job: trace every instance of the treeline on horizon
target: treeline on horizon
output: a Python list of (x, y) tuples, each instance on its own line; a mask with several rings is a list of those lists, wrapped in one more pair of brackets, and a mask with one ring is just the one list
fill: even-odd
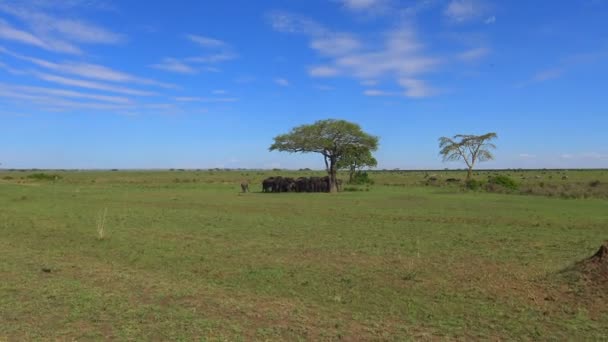
[[(325, 169), (318, 169), (302, 168), (298, 169), (280, 168), (191, 168), (97, 168), (5, 168), (0, 168), (0, 172), (33, 172), (44, 171), (67, 172), (90, 172), (101, 171), (112, 172), (147, 171), (170, 172), (240, 172), (244, 171), (263, 172), (325, 172)], [(608, 171), (608, 168), (499, 168), (497, 169), (478, 169), (474, 172), (534, 172), (545, 171), (552, 172), (575, 171)], [(436, 169), (405, 169), (396, 168), (392, 169), (370, 169), (365, 171), (372, 173), (395, 172), (465, 172), (468, 170), (464, 168), (450, 169), (452, 168)]]

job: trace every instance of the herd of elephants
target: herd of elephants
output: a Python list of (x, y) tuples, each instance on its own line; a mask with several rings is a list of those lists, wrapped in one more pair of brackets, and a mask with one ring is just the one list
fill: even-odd
[[(276, 192), (278, 193), (283, 192), (330, 192), (330, 183), (329, 176), (321, 177), (300, 177), (296, 179), (289, 177), (283, 177), (280, 176), (276, 177), (270, 177), (262, 181), (262, 192)], [(338, 179), (337, 181), (338, 191), (341, 190), (342, 181)]]

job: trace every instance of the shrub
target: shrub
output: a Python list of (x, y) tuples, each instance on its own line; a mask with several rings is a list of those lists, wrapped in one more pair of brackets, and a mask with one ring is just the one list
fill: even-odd
[(6, 180), (11, 180), (14, 178), (10, 176), (4, 176), (3, 179)]
[(496, 176), (489, 179), (489, 184), (497, 185), (506, 189), (512, 190), (516, 190), (518, 189), (518, 185), (514, 180), (507, 176), (501, 175), (497, 176)]
[(31, 179), (45, 181), (52, 181), (61, 179), (62, 177), (58, 175), (55, 175), (43, 173), (35, 173), (27, 176), (28, 179)]
[(596, 180), (589, 183), (590, 188), (591, 187), (598, 187), (600, 185), (600, 181), (598, 180)]
[(369, 184), (373, 184), (374, 183), (372, 179), (370, 179), (368, 173), (366, 172), (361, 171), (357, 171), (353, 176), (352, 180), (348, 183), (350, 184), (357, 185)]
[(472, 190), (477, 190), (481, 188), (482, 184), (482, 182), (474, 179), (469, 179), (471, 180), (466, 181), (465, 186), (467, 189)]

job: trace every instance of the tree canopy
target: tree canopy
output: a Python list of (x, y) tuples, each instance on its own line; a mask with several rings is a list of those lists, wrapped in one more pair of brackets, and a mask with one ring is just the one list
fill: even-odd
[(318, 153), (323, 155), (326, 169), (330, 179), (330, 191), (334, 192), (337, 191), (337, 179), (336, 175), (340, 164), (348, 158), (352, 157), (354, 153), (370, 153), (378, 148), (378, 137), (373, 136), (364, 132), (358, 124), (342, 120), (329, 119), (316, 121), (314, 124), (303, 125), (293, 128), (289, 133), (280, 135), (275, 137), (274, 142), (270, 147), (270, 151), (282, 151), (292, 153)]
[(460, 134), (456, 135), (452, 138), (444, 137), (439, 138), (440, 154), (443, 158), (443, 162), (452, 161), (463, 160), (467, 166), (468, 170), (467, 175), (467, 181), (471, 178), (473, 169), (477, 161), (482, 162), (495, 159), (490, 150), (497, 148), (494, 144), (490, 142), (498, 137), (496, 133), (491, 132), (483, 135), (466, 135)]
[(377, 160), (373, 156), (369, 149), (353, 149), (344, 155), (338, 162), (338, 169), (343, 170), (348, 170), (349, 174), (349, 182), (352, 182), (354, 176), (356, 172), (364, 168), (369, 167), (369, 168), (377, 166)]

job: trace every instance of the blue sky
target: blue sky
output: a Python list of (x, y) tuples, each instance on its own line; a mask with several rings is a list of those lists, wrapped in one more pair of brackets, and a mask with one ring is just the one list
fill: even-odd
[(379, 168), (406, 169), (460, 167), (458, 163), (443, 164), (438, 154), (437, 138), (446, 135), (498, 132), (496, 160), (479, 166), (490, 168), (541, 168), (608, 167), (608, 85), (608, 0), (555, 1), (429, 0), (412, 1), (378, 0), (190, 1), (0, 0), (0, 168), (303, 168), (323, 168), (322, 158), (315, 155), (293, 155), (267, 151), (273, 137), (297, 125), (329, 117), (359, 122), (366, 131), (380, 137)]

